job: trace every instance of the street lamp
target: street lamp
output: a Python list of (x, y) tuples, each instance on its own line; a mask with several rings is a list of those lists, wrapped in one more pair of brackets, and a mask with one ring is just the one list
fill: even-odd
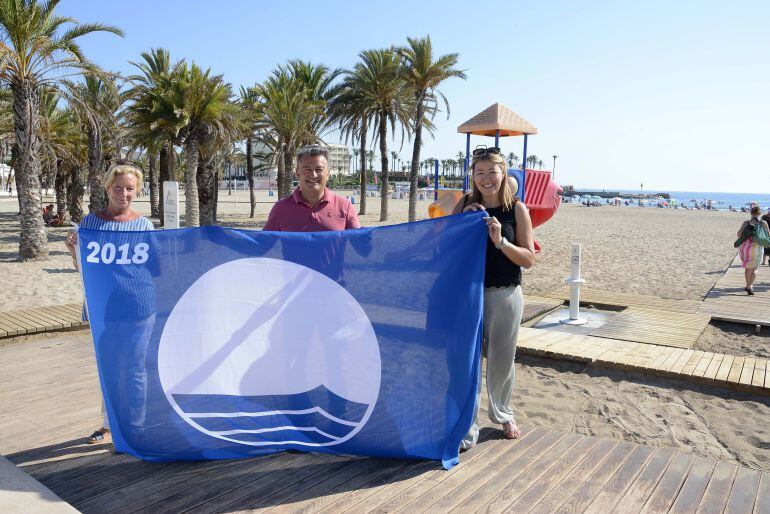
[(553, 157), (552, 177), (552, 180), (555, 180), (556, 158), (557, 160), (558, 156), (559, 155), (555, 154), (551, 157)]

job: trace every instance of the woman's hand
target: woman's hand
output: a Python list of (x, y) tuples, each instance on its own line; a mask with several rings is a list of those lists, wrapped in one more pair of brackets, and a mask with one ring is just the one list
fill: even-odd
[(75, 269), (78, 270), (77, 255), (76, 251), (77, 239), (77, 231), (73, 230), (70, 230), (65, 240), (65, 244), (71, 255)]
[(487, 223), (490, 238), (492, 242), (495, 246), (499, 245), (502, 239), (501, 228), (501, 224), (497, 218), (493, 216), (489, 217), (485, 217), (483, 218)]

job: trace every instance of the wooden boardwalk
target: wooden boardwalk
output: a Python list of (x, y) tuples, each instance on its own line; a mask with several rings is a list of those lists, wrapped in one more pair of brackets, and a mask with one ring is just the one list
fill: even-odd
[(563, 305), (563, 301), (558, 299), (528, 295), (524, 295), (524, 311), (522, 317), (522, 323), (525, 323), (559, 308)]
[[(690, 313), (697, 313), (702, 302), (694, 300), (670, 299), (638, 294), (598, 290), (587, 287), (580, 287), (580, 301), (581, 305), (589, 304), (599, 306), (619, 308), (635, 307), (673, 312)], [(570, 291), (569, 286), (564, 286), (545, 295), (546, 297), (560, 299), (567, 302), (570, 298)]]
[(660, 310), (637, 307), (629, 307), (610, 319), (599, 328), (592, 330), (589, 334), (596, 337), (610, 338), (643, 343), (684, 348), (691, 348), (700, 336), (710, 320), (710, 316), (707, 314)]
[(87, 323), (82, 321), (82, 304), (67, 304), (63, 305), (24, 309), (6, 312), (0, 312), (0, 339), (37, 333), (87, 327)]
[[(514, 442), (501, 439), (499, 431), (484, 426), (479, 445), (462, 455), (460, 464), (447, 473), (437, 462), (396, 460), (294, 453), (230, 461), (152, 464), (112, 453), (110, 445), (85, 445), (83, 437), (99, 425), (99, 398), (92, 346), (87, 334), (64, 334), (57, 338), (0, 347), (0, 452), (67, 502), (83, 512), (141, 511), (148, 512), (230, 512), (252, 509), (280, 512), (444, 512), (452, 510), (495, 512), (770, 512), (770, 474), (727, 463), (721, 463), (671, 450), (548, 430), (542, 427), (528, 427), (523, 438)], [(588, 338), (603, 344), (610, 340)]]
[(760, 266), (757, 272), (757, 277), (754, 288), (755, 296), (748, 296), (744, 289), (745, 285), (744, 269), (742, 267), (740, 257), (736, 255), (724, 274), (706, 296), (699, 308), (699, 312), (710, 315), (712, 319), (733, 322), (766, 326), (770, 326), (770, 266)]
[(527, 354), (598, 364), (610, 367), (625, 368), (688, 380), (711, 383), (715, 385), (739, 388), (770, 394), (770, 364), (767, 359), (744, 357), (672, 347), (668, 347), (581, 335), (549, 330), (521, 327), (516, 351)]

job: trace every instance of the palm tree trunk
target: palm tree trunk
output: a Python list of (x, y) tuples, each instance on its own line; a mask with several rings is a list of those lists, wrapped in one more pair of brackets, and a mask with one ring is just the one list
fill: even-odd
[(62, 159), (57, 159), (56, 165), (57, 169), (55, 180), (55, 190), (57, 210), (57, 216), (62, 220), (65, 218), (67, 205), (67, 176), (64, 170)]
[(16, 142), (19, 153), (15, 167), (15, 178), (19, 202), (21, 227), (19, 245), (19, 259), (23, 261), (48, 259), (48, 248), (46, 231), (42, 215), (42, 203), (40, 197), (39, 177), (41, 172), (39, 157), (39, 93), (32, 82), (23, 80), (14, 80), (10, 83), (13, 94), (13, 117)]
[[(87, 131), (88, 139), (88, 184), (90, 192), (88, 208), (90, 213), (94, 213), (104, 210), (107, 205), (107, 199), (106, 192), (102, 184), (103, 170), (102, 140), (100, 130), (98, 126), (89, 126)], [(138, 186), (140, 191), (143, 185), (139, 184)]]
[(199, 207), (200, 215), (200, 226), (214, 225), (214, 212), (215, 180), (210, 166), (199, 157), (197, 168), (196, 178), (198, 190)]
[(417, 106), (415, 122), (414, 141), (412, 160), (412, 166), (410, 172), (410, 185), (409, 198), (408, 219), (411, 223), (416, 220), (416, 205), (418, 182), (418, 167), (420, 160), (420, 154), (422, 142), (422, 128), (424, 112), (424, 95), (420, 95), (417, 100)]
[(185, 227), (196, 227), (200, 225), (200, 217), (197, 178), (197, 172), (199, 156), (199, 143), (196, 137), (192, 136), (187, 136), (185, 144)]
[(76, 165), (71, 169), (69, 185), (67, 189), (67, 201), (71, 222), (79, 223), (83, 217), (83, 210), (82, 205), (85, 189), (81, 177), (81, 171)]
[(292, 183), (293, 157), (293, 153), (288, 147), (284, 147), (283, 153), (284, 163), (284, 180), (283, 185), (284, 189), (279, 194), (279, 198), (284, 198), (288, 196), (292, 193)]
[(367, 183), (366, 162), (366, 151), (367, 125), (367, 121), (364, 117), (362, 120), (360, 136), (360, 198), (359, 215), (366, 215), (366, 189)]
[(386, 221), (388, 217), (388, 199), (389, 188), (388, 179), (388, 165), (387, 142), (387, 116), (380, 116), (379, 129), (379, 143), (381, 155), (381, 177), (381, 210), (380, 221)]
[(276, 188), (277, 194), (279, 198), (283, 187), (283, 183), (285, 180), (285, 162), (283, 158), (283, 150), (279, 150), (275, 157), (277, 166), (276, 183)]
[(250, 218), (255, 218), (255, 213), (256, 201), (254, 187), (254, 174), (252, 141), (251, 137), (246, 137), (246, 173), (249, 186), (250, 202)]
[(148, 153), (149, 169), (150, 206), (152, 217), (159, 217), (159, 190), (157, 164), (158, 156), (154, 153)]
[(168, 172), (170, 156), (169, 155), (169, 149), (170, 145), (167, 141), (161, 147), (159, 154), (159, 182), (160, 196), (161, 196), (158, 207), (158, 215), (161, 227), (164, 223), (164, 211), (163, 200), (164, 196), (163, 185), (164, 182), (170, 180)]

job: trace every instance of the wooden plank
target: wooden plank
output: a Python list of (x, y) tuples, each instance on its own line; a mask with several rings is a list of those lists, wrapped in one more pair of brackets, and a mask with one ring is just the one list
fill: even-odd
[(756, 497), (756, 501), (753, 512), (755, 514), (770, 514), (770, 473), (763, 471), (760, 481)]
[(750, 513), (753, 509), (760, 482), (761, 472), (752, 469), (741, 467), (737, 472), (724, 513), (729, 514)]
[[(493, 512), (505, 512), (511, 504), (517, 500), (524, 491), (540, 480), (543, 475), (558, 463), (565, 453), (570, 453), (572, 449), (586, 437), (579, 434), (568, 434), (550, 448), (536, 460), (529, 463), (524, 470), (512, 481), (508, 476), (502, 475), (498, 476), (492, 488), (496, 488), (497, 484), (505, 484), (490, 501), (477, 505)], [(470, 499), (463, 504), (463, 508), (473, 508), (474, 504)], [(487, 483), (486, 489), (491, 486)]]
[(745, 357), (735, 357), (727, 379), (727, 382), (738, 383), (742, 372), (743, 364), (744, 366)]
[(694, 350), (686, 350), (669, 370), (669, 374), (679, 375), (692, 357), (695, 352)]
[(695, 377), (703, 377), (707, 370), (713, 359), (715, 354), (711, 352), (705, 352), (693, 371), (692, 376)]
[(682, 369), (680, 374), (687, 375), (691, 375), (695, 368), (697, 364), (703, 356), (705, 352), (699, 351), (695, 351)]
[[(522, 437), (514, 441), (499, 439), (488, 441), (481, 439), (475, 447), (463, 453), (460, 464), (447, 472), (440, 470), (430, 474), (423, 481), (417, 476), (412, 484), (407, 483), (397, 494), (383, 503), (376, 503), (371, 496), (365, 500), (365, 510), (381, 512), (410, 511), (415, 510), (420, 504), (427, 508), (445, 496), (460, 496), (471, 493), (465, 485), (468, 479), (481, 473), (490, 475), (495, 473), (493, 466), (503, 466), (530, 446), (548, 431), (543, 428), (537, 427), (531, 431), (523, 433)], [(306, 502), (298, 506), (302, 509), (313, 512), (321, 506), (332, 502), (318, 503), (318, 499), (312, 499), (312, 506)], [(289, 509), (277, 509), (280, 512), (298, 511), (295, 505)], [(344, 491), (350, 490), (350, 486), (346, 485)], [(492, 431), (487, 431), (491, 438)], [(424, 477), (427, 473), (421, 473)]]
[[(527, 433), (514, 442), (500, 440), (492, 441), (479, 449), (479, 445), (464, 453), (461, 464), (448, 472), (440, 472), (427, 479), (417, 487), (411, 487), (401, 494), (399, 498), (393, 499), (387, 503), (384, 509), (377, 509), (391, 512), (395, 510), (406, 511), (420, 511), (428, 509), (434, 504), (447, 496), (456, 497), (460, 502), (475, 490), (464, 485), (480, 474), (493, 476), (540, 440), (549, 431), (539, 427)], [(484, 456), (469, 461), (464, 457), (474, 451), (478, 454)], [(315, 507), (309, 511), (316, 511)]]
[(567, 452), (561, 455), (556, 463), (527, 488), (523, 492), (519, 498), (504, 509), (509, 512), (521, 512), (538, 503), (578, 465), (581, 461), (597, 445), (598, 439), (590, 437), (583, 437), (580, 441)]
[(586, 508), (585, 513), (602, 514), (611, 511), (631, 484), (633, 483), (644, 468), (654, 452), (652, 448), (644, 446), (635, 447), (629, 457), (618, 470), (604, 485), (597, 493), (588, 507)]
[(667, 373), (673, 367), (676, 362), (682, 355), (686, 350), (683, 348), (673, 348), (666, 352), (660, 352), (662, 358), (662, 362), (658, 363), (657, 362), (653, 363), (655, 365), (652, 369), (658, 370)]
[(714, 461), (701, 457), (695, 457), (689, 473), (681, 489), (669, 511), (669, 514), (688, 514), (695, 513), (708, 485), (716, 464)]
[(757, 359), (755, 363), (754, 371), (751, 383), (753, 386), (761, 388), (764, 386), (764, 382), (767, 365), (768, 360), (764, 359)]
[(565, 498), (570, 497), (586, 479), (590, 475), (612, 454), (613, 449), (617, 446), (617, 442), (607, 439), (601, 439), (597, 445), (589, 452), (567, 476), (538, 503), (532, 505), (531, 511), (550, 513), (555, 511), (557, 507), (563, 503)]
[(711, 381), (715, 380), (716, 376), (725, 356), (724, 354), (715, 354), (709, 366), (703, 376), (704, 379)]
[(20, 315), (14, 311), (9, 311), (2, 314), (6, 319), (13, 322), (27, 330), (27, 333), (31, 333), (40, 331), (39, 325)]
[(665, 449), (656, 449), (646, 465), (635, 481), (631, 485), (615, 508), (616, 512), (636, 512), (640, 505), (644, 505), (665, 472), (675, 453), (673, 450)]
[(681, 453), (677, 453), (668, 466), (666, 470), (641, 512), (646, 513), (667, 512), (673, 504), (690, 470), (693, 460), (693, 456), (688, 454)]
[[(549, 432), (514, 460), (505, 462), (506, 465), (494, 467), (500, 471), (493, 475), (484, 473), (476, 479), (470, 480), (465, 485), (473, 491), (462, 501), (464, 510), (475, 510), (488, 505), (495, 498), (497, 494), (509, 487), (511, 483), (528, 471), (534, 462), (539, 462), (540, 457), (544, 455), (552, 455), (552, 449), (557, 448), (563, 451), (574, 445), (578, 441), (573, 437), (566, 439), (566, 435)], [(442, 512), (447, 512), (456, 506), (459, 499), (451, 496), (444, 496), (441, 500), (430, 507), (431, 511)], [(412, 511), (417, 511), (412, 503), (407, 510)]]
[(744, 363), (738, 382), (742, 385), (751, 385), (753, 377), (753, 373), (756, 361), (756, 359), (751, 357), (746, 357)]
[(725, 355), (722, 362), (716, 375), (715, 380), (719, 382), (726, 382), (727, 380), (735, 358), (733, 355)]
[(571, 496), (562, 499), (562, 504), (555, 510), (549, 511), (551, 512), (535, 509), (539, 512), (550, 512), (566, 513), (583, 512), (593, 502), (597, 494), (608, 480), (612, 477), (621, 465), (635, 452), (637, 447), (631, 443), (626, 442), (622, 442), (615, 446), (608, 456), (583, 482), (575, 491)]
[(18, 310), (7, 313), (19, 319), (21, 319), (34, 326), (36, 331), (41, 332), (55, 329), (55, 325), (48, 321), (36, 315), (35, 311), (25, 310)]

